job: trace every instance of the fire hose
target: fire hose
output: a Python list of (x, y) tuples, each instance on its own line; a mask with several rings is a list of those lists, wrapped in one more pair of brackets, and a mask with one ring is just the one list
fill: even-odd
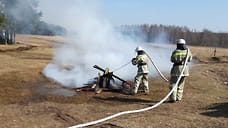
[[(157, 71), (158, 73), (161, 77), (161, 78), (167, 82), (169, 82), (169, 80), (164, 76), (156, 65), (152, 58), (149, 56), (150, 55), (146, 53), (147, 56)], [(131, 63), (131, 61), (127, 62), (127, 63), (112, 71), (113, 72), (114, 72), (118, 71)]]
[(187, 53), (183, 68), (182, 69), (180, 75), (177, 80), (175, 85), (169, 93), (160, 101), (154, 105), (150, 107), (145, 108), (136, 110), (126, 111), (121, 112), (107, 117), (94, 121), (83, 124), (79, 124), (68, 128), (77, 128), (84, 127), (100, 123), (116, 117), (127, 114), (137, 113), (150, 110), (157, 107), (163, 103), (164, 101), (168, 99), (168, 98), (173, 92), (179, 83), (186, 67), (189, 56), (189, 49), (187, 49)]
[[(147, 56), (157, 71), (158, 73), (161, 77), (161, 78), (167, 82), (169, 82), (169, 81), (161, 72), (153, 60), (149, 55), (149, 54), (146, 53)], [(123, 68), (132, 62), (130, 61), (125, 64), (114, 70), (112, 71), (115, 72)]]
[(156, 65), (155, 63), (149, 55), (149, 54), (146, 53), (147, 56), (157, 71), (164, 81), (165, 80), (167, 82), (169, 82), (169, 80), (164, 76)]

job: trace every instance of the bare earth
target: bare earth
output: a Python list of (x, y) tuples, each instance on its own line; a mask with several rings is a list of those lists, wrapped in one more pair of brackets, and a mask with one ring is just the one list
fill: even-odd
[[(65, 40), (60, 37), (36, 36), (18, 35), (17, 40), (18, 44), (11, 46), (0, 46), (0, 110), (0, 128), (62, 128), (99, 119), (122, 111), (144, 108), (152, 105), (159, 101), (168, 93), (169, 89), (168, 84), (163, 81), (158, 77), (154, 78), (150, 78), (150, 94), (145, 96), (142, 92), (134, 96), (127, 95), (116, 92), (105, 92), (96, 95), (94, 92), (77, 92), (77, 94), (72, 96), (66, 95), (74, 92), (63, 88), (57, 84), (45, 78), (41, 73), (42, 69), (52, 60), (52, 49), (53, 45), (59, 45)], [(191, 69), (191, 75), (187, 78), (183, 100), (173, 104), (167, 102), (152, 110), (140, 113), (121, 116), (90, 127), (99, 128), (183, 128), (187, 127), (194, 128), (228, 128), (228, 49), (221, 48), (217, 48), (216, 57), (212, 58), (214, 48), (208, 47), (196, 47), (190, 46), (194, 59), (194, 63)], [(61, 92), (62, 95), (50, 93), (57, 90)]]

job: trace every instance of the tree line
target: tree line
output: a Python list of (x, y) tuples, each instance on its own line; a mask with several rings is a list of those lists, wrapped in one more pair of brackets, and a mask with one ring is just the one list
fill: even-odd
[(189, 45), (209, 46), (216, 47), (224, 47), (228, 48), (228, 33), (216, 33), (206, 29), (200, 32), (195, 30), (191, 30), (187, 27), (174, 26), (153, 24), (153, 25), (144, 24), (142, 25), (123, 25), (119, 28), (121, 32), (125, 35), (132, 37), (130, 38), (135, 38), (141, 40), (139, 41), (148, 42), (155, 42), (159, 39), (173, 43), (175, 43), (175, 39), (181, 38), (185, 39)]
[(16, 33), (26, 34), (30, 34), (49, 35), (60, 35), (65, 33), (66, 31), (65, 29), (59, 26), (49, 24), (43, 21), (41, 21), (42, 13), (43, 12), (38, 11), (37, 6), (38, 8), (38, 0), (0, 0), (0, 29), (12, 29), (16, 31)]
[[(228, 48), (228, 33), (216, 33), (206, 29), (200, 32), (195, 30), (191, 30), (187, 27), (174, 26), (164, 25), (159, 25), (155, 24), (151, 25), (145, 24), (140, 25), (124, 25), (117, 27), (120, 32), (137, 40), (145, 42), (155, 42), (158, 40), (166, 42), (166, 41), (174, 43), (176, 39), (180, 38), (184, 38), (189, 45), (211, 46), (216, 47), (224, 47)], [(12, 29), (16, 31), (16, 33), (28, 34), (49, 35), (62, 35), (66, 33), (65, 29), (59, 26), (49, 24), (41, 20), (42, 12), (38, 11), (37, 6), (38, 8), (38, 0), (0, 0), (0, 29)]]

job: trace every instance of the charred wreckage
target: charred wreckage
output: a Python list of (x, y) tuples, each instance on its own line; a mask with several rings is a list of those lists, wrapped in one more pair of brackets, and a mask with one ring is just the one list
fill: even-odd
[[(98, 76), (88, 83), (85, 87), (77, 88), (72, 88), (73, 90), (80, 91), (96, 91), (94, 92), (98, 94), (101, 93), (103, 90), (108, 91), (120, 91), (127, 92), (129, 91), (131, 87), (131, 83), (130, 83), (116, 75), (112, 72), (109, 71), (109, 68), (105, 68), (105, 69), (102, 68), (97, 65), (95, 65), (92, 67), (98, 70), (103, 72), (103, 74), (98, 73)], [(117, 82), (115, 82), (114, 78), (120, 81), (117, 86)]]

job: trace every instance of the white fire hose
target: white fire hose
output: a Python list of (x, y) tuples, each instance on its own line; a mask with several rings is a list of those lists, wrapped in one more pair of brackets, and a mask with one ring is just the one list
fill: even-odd
[(150, 56), (146, 53), (147, 57), (148, 57), (155, 68), (159, 74), (162, 78), (164, 80), (167, 82), (169, 82), (169, 80), (161, 73), (159, 69), (156, 65), (155, 63)]
[(189, 56), (189, 49), (187, 49), (187, 56), (185, 60), (184, 66), (181, 71), (180, 76), (179, 76), (177, 81), (175, 85), (169, 93), (160, 101), (154, 105), (150, 107), (145, 108), (136, 110), (126, 111), (121, 112), (107, 117), (94, 121), (83, 124), (79, 124), (68, 128), (77, 128), (84, 127), (100, 123), (116, 117), (127, 114), (136, 113), (150, 110), (157, 107), (161, 104), (166, 100), (168, 99), (168, 98), (173, 92), (179, 83), (181, 78), (183, 75), (183, 73), (186, 67)]

